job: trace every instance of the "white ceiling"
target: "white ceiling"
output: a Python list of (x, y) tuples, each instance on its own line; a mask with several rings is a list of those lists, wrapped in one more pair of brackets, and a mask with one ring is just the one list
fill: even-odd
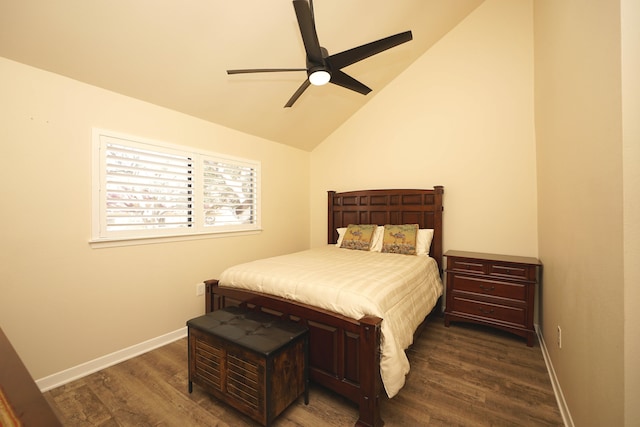
[(311, 86), (292, 107), (285, 109), (284, 105), (306, 77), (306, 72), (228, 75), (225, 70), (240, 68), (305, 68), (305, 54), (292, 2), (286, 0), (0, 0), (0, 56), (63, 75), (97, 86), (172, 109), (251, 134), (310, 151), (316, 146), (479, 5), (484, 0), (317, 0), (313, 2), (318, 35), (321, 45), (333, 54), (404, 31), (412, 30), (413, 40), (345, 68), (345, 72), (374, 90), (365, 96), (331, 84), (320, 87)]

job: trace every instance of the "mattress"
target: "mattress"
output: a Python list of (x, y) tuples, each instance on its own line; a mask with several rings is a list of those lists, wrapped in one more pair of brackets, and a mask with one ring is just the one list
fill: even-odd
[(220, 286), (246, 289), (265, 293), (326, 309), (357, 320), (368, 314), (382, 318), (381, 329), (381, 377), (388, 396), (394, 397), (402, 387), (410, 368), (405, 351), (412, 343), (415, 330), (435, 305), (444, 290), (436, 261), (426, 255), (406, 255), (345, 249), (330, 245), (286, 255), (263, 259), (234, 266), (224, 271), (219, 280)]

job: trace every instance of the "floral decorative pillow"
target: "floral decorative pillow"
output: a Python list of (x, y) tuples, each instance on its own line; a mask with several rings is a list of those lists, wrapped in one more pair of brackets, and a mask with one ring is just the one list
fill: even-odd
[(384, 225), (384, 234), (382, 248), (381, 252), (386, 253), (392, 253), (412, 255), (416, 255), (416, 245), (418, 228), (418, 224), (409, 224), (405, 225)]
[(373, 236), (377, 226), (372, 224), (349, 224), (346, 230), (340, 248), (369, 251), (372, 243)]

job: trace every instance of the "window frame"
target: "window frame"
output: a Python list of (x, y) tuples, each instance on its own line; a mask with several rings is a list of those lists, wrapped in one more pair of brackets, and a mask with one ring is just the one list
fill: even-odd
[[(188, 147), (134, 136), (97, 128), (92, 128), (92, 230), (90, 242), (93, 246), (105, 245), (113, 246), (220, 237), (231, 235), (253, 234), (261, 231), (261, 162)], [(126, 231), (110, 231), (107, 226), (107, 205), (106, 192), (107, 165), (105, 156), (107, 143), (159, 153), (188, 158), (192, 161), (192, 179), (193, 183), (191, 215), (186, 216), (190, 225), (180, 228), (135, 229)], [(204, 185), (205, 161), (212, 161), (234, 166), (251, 169), (255, 175), (255, 187), (251, 193), (254, 197), (251, 211), (254, 217), (250, 223), (227, 225), (206, 225), (205, 220), (205, 189)]]

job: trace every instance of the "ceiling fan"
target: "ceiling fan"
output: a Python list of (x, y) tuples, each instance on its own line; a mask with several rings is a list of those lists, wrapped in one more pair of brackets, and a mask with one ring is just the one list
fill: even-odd
[(312, 0), (292, 0), (306, 53), (306, 68), (253, 69), (243, 69), (227, 70), (227, 74), (303, 71), (307, 72), (308, 77), (296, 91), (286, 104), (285, 108), (292, 106), (301, 95), (311, 84), (320, 86), (328, 83), (332, 83), (365, 95), (371, 92), (370, 88), (342, 71), (341, 69), (369, 57), (406, 42), (412, 40), (412, 32), (408, 31), (391, 36), (335, 54), (329, 55), (327, 49), (320, 46), (315, 25)]

